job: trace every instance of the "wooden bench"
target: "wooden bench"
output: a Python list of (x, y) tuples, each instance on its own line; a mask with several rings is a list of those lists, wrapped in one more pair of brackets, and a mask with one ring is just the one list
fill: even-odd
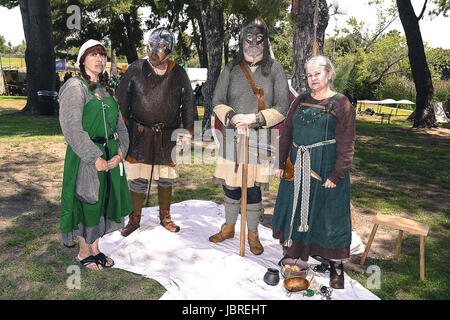
[(426, 225), (413, 220), (395, 216), (391, 216), (378, 214), (373, 219), (374, 225), (365, 250), (360, 262), (361, 265), (364, 264), (379, 225), (382, 225), (394, 228), (399, 230), (397, 241), (396, 254), (395, 258), (398, 262), (400, 255), (403, 230), (420, 236), (420, 279), (423, 280), (425, 279), (425, 259), (424, 255), (425, 251), (424, 244), (425, 240), (425, 236), (427, 236), (430, 228)]

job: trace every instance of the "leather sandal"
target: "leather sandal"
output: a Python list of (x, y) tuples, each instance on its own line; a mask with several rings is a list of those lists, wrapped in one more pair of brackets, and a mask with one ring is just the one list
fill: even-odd
[[(91, 270), (98, 271), (95, 269), (89, 268), (88, 266), (92, 264), (94, 264), (98, 267), (99, 265), (98, 260), (92, 255), (89, 256), (81, 260), (77, 255), (76, 260), (84, 267), (89, 270)], [(97, 270), (102, 270), (100, 269), (99, 269)]]
[(99, 264), (104, 268), (110, 268), (114, 266), (115, 264), (115, 263), (110, 257), (111, 263), (110, 265), (107, 264), (108, 262), (106, 255), (103, 253), (101, 252), (93, 257), (97, 260), (97, 264)]

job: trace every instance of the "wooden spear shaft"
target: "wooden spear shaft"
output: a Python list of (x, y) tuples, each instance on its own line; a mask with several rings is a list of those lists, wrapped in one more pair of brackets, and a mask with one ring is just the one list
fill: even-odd
[(319, 0), (316, 0), (314, 15), (313, 21), (314, 27), (314, 33), (313, 52), (313, 57), (317, 56), (317, 31), (318, 21), (319, 19), (318, 14)]
[(242, 177), (241, 200), (241, 221), (240, 244), (240, 256), (244, 257), (245, 253), (245, 245), (246, 223), (246, 218), (247, 196), (247, 188), (248, 166), (248, 153), (249, 137), (247, 133), (240, 137), (244, 139), (244, 160), (242, 168)]

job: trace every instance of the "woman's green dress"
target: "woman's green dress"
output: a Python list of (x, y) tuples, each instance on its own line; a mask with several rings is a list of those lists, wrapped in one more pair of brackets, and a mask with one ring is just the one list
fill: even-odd
[[(311, 168), (322, 178), (321, 182), (311, 176), (308, 221), (308, 231), (299, 233), (301, 203), (303, 186), (300, 180), (300, 191), (293, 223), (291, 239), (293, 243), (287, 250), (287, 255), (294, 258), (300, 258), (306, 262), (309, 256), (319, 255), (327, 259), (340, 259), (348, 257), (351, 238), (350, 191), (350, 179), (348, 171), (335, 188), (326, 188), (322, 186), (332, 170), (336, 160), (336, 143), (312, 148), (310, 152), (311, 158)], [(335, 131), (338, 120), (332, 113), (325, 114), (317, 113), (320, 109), (308, 106), (302, 106), (296, 110), (292, 119), (293, 123), (293, 142), (299, 145), (310, 145), (335, 138)], [(294, 182), (290, 182), (283, 178), (280, 183), (272, 222), (273, 236), (279, 239), (282, 244), (289, 238), (294, 197)], [(291, 154), (290, 159), (294, 165), (299, 151), (291, 144)]]
[[(81, 160), (68, 144), (66, 152), (61, 200), (61, 209), (60, 228), (63, 234), (63, 241), (68, 246), (73, 246), (73, 241), (71, 235), (79, 235), (85, 238), (87, 242), (91, 243), (106, 233), (116, 230), (123, 227), (123, 217), (127, 216), (132, 210), (130, 195), (125, 172), (118, 166), (108, 171), (97, 171), (99, 181), (98, 202), (91, 204), (80, 201), (76, 196), (77, 171)], [(108, 138), (112, 135), (116, 129), (119, 112), (118, 105), (113, 97), (103, 97), (106, 118), (104, 122), (102, 107), (102, 101), (94, 96), (84, 107), (82, 117), (82, 126), (91, 139), (105, 136), (105, 123)], [(114, 139), (108, 139), (109, 159), (118, 154), (118, 142)], [(95, 145), (101, 150), (103, 159), (107, 160), (105, 146), (101, 143)], [(89, 86), (83, 79), (79, 78), (87, 87), (90, 93), (94, 95), (93, 91), (89, 90)]]

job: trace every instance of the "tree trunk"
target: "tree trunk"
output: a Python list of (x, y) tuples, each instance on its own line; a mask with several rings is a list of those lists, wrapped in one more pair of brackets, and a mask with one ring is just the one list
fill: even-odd
[(228, 40), (224, 42), (224, 64), (227, 65), (229, 61), (229, 42)]
[(408, 47), (408, 55), (416, 91), (416, 110), (413, 128), (426, 128), (437, 127), (437, 124), (432, 103), (433, 101), (434, 90), (432, 82), (431, 75), (426, 59), (423, 42), (419, 25), (419, 21), (415, 13), (410, 0), (396, 0), (401, 22), (404, 29)]
[[(296, 26), (295, 29), (293, 43), (293, 67), (292, 71), (293, 75), (291, 86), (300, 94), (308, 90), (307, 81), (305, 75), (304, 65), (307, 60), (313, 56), (314, 30), (314, 15), (316, 0), (292, 0), (291, 15), (292, 23)], [(319, 3), (319, 11), (317, 31), (317, 54), (319, 55), (323, 52), (323, 48), (325, 32), (329, 19), (328, 8), (326, 0), (317, 0)]]
[(133, 33), (131, 21), (131, 14), (123, 14), (123, 21), (126, 32), (122, 32), (122, 45), (125, 50), (125, 54), (127, 59), (128, 64), (130, 64), (136, 60), (138, 59), (138, 55), (137, 50), (134, 39), (133, 38)]
[(199, 22), (200, 36), (197, 31), (197, 27), (196, 25), (197, 19), (191, 18), (191, 22), (193, 29), (193, 40), (196, 47), (200, 65), (201, 68), (207, 68), (208, 66), (208, 62), (207, 53), (205, 49), (206, 46), (204, 45), (206, 42), (204, 38), (204, 32), (202, 32), (203, 27), (200, 21), (200, 24)]
[(203, 24), (203, 17), (199, 22), (199, 28), (201, 36), (200, 38), (201, 40), (201, 49), (202, 47), (201, 56), (202, 54), (201, 60), (203, 63), (202, 68), (207, 68), (209, 64), (208, 58), (207, 43), (207, 38), (204, 25)]
[(111, 65), (110, 74), (111, 78), (119, 76), (118, 75), (117, 64), (116, 49), (112, 49), (111, 52)]
[(219, 8), (218, 4), (218, 0), (213, 0), (210, 8), (209, 22), (206, 15), (206, 11), (204, 10), (203, 1), (199, 0), (199, 2), (202, 18), (202, 23), (205, 31), (208, 56), (208, 66), (207, 79), (202, 88), (202, 92), (204, 99), (204, 107), (205, 111), (202, 126), (204, 131), (210, 128), (210, 119), (212, 112), (212, 98), (217, 81), (221, 71), (224, 35), (224, 20), (223, 9)]
[(27, 71), (27, 103), (23, 111), (28, 112), (34, 115), (54, 115), (57, 111), (54, 103), (50, 103), (51, 99), (49, 96), (49, 104), (39, 103), (39, 99), (37, 92), (41, 90), (50, 91), (55, 91), (56, 87), (56, 69), (55, 62), (54, 43), (52, 34), (53, 30), (49, 0), (43, 0), (39, 1), (31, 0), (21, 0), (19, 1), (26, 43), (25, 59)]

